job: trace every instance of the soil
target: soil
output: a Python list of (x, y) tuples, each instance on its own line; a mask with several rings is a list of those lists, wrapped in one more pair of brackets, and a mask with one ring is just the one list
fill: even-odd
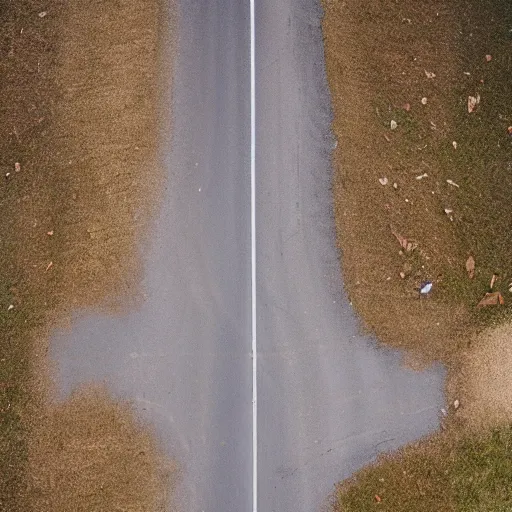
[[(169, 474), (147, 427), (139, 423), (130, 405), (117, 403), (106, 392), (82, 391), (63, 404), (52, 401), (50, 362), (46, 359), (49, 332), (57, 325), (69, 321), (71, 312), (82, 306), (110, 310), (129, 307), (137, 301), (140, 278), (138, 249), (157, 202), (162, 175), (156, 161), (157, 125), (156, 120), (159, 23), (162, 12), (159, 2), (103, 1), (20, 0), (0, 2), (1, 45), (0, 50), (0, 169), (2, 176), (0, 187), (2, 276), (0, 294), (0, 509), (11, 512), (37, 510), (160, 510), (162, 490), (170, 488)], [(137, 493), (126, 491), (128, 483), (137, 482)], [(83, 473), (75, 472), (77, 461), (83, 461)], [(111, 451), (98, 449), (111, 443)]]

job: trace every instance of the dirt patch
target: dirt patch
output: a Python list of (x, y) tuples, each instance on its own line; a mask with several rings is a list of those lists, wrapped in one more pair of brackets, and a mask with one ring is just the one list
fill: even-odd
[(448, 385), (449, 395), (463, 397), (458, 417), (464, 428), (469, 427), (479, 429), (503, 425), (512, 424), (512, 325), (508, 324), (486, 331), (474, 339), (469, 350), (463, 355), (456, 371), (452, 372), (452, 377)]
[[(504, 191), (511, 186), (511, 140), (506, 128), (512, 124), (510, 69), (510, 30), (512, 15), (509, 3), (501, 1), (478, 2), (470, 1), (444, 2), (432, 0), (426, 2), (340, 1), (325, 1), (324, 32), (328, 75), (335, 114), (333, 129), (339, 143), (334, 158), (336, 173), (334, 189), (338, 238), (343, 255), (343, 268), (348, 294), (367, 327), (383, 341), (397, 347), (413, 349), (424, 358), (448, 361), (454, 353), (465, 347), (467, 337), (480, 328), (508, 316), (512, 300), (507, 288), (510, 277), (509, 255), (512, 209)], [(505, 307), (476, 309), (494, 273), (501, 277), (494, 289), (505, 294)], [(469, 254), (476, 262), (475, 277), (469, 280), (465, 267)], [(433, 283), (432, 291), (420, 300), (419, 288), (426, 280)], [(468, 113), (468, 96), (481, 97), (475, 112)], [(395, 234), (413, 243), (410, 250), (401, 246)]]
[[(158, 200), (162, 176), (156, 161), (157, 124), (156, 119), (158, 36), (161, 12), (159, 2), (111, 1), (74, 2), (21, 0), (17, 2), (0, 2), (1, 45), (0, 50), (0, 173), (0, 210), (0, 249), (2, 256), (0, 294), (0, 509), (11, 512), (33, 510), (80, 510), (105, 509), (149, 510), (160, 503), (164, 479), (155, 444), (145, 426), (138, 423), (129, 407), (116, 403), (103, 394), (78, 394), (68, 403), (53, 405), (48, 384), (47, 334), (56, 323), (68, 322), (70, 312), (81, 305), (109, 310), (128, 307), (138, 300), (140, 279), (138, 250)], [(70, 447), (52, 445), (63, 423), (68, 431)], [(124, 467), (109, 474), (112, 459), (124, 461)], [(115, 444), (101, 455), (93, 446), (104, 447), (108, 438)], [(126, 483), (138, 481), (136, 496), (125, 487)], [(97, 487), (99, 477), (110, 475), (113, 480)], [(74, 473), (77, 461), (84, 461), (83, 474)], [(67, 472), (81, 483), (73, 491)], [(100, 412), (111, 422), (109, 428), (96, 414)], [(44, 464), (47, 455), (56, 464)], [(121, 439), (129, 434), (130, 446)]]

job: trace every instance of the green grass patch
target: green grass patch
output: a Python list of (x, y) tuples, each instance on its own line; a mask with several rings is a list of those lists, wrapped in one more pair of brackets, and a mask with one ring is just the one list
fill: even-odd
[(505, 512), (512, 510), (512, 427), (506, 426), (485, 434), (461, 437), (437, 435), (416, 445), (403, 449), (399, 456), (384, 456), (375, 464), (362, 470), (349, 480), (339, 485), (332, 499), (334, 512), (368, 512), (372, 511), (391, 512)]

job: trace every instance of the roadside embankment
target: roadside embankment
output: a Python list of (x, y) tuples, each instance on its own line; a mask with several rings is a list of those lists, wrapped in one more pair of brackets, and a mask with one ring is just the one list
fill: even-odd
[(138, 300), (140, 273), (138, 249), (158, 199), (161, 176), (156, 157), (158, 127), (156, 122), (158, 47), (161, 8), (156, 0), (142, 3), (129, 0), (118, 2), (43, 2), (2, 2), (0, 20), (3, 35), (0, 62), (0, 169), (2, 173), (0, 240), (2, 256), (2, 284), (0, 298), (1, 346), (0, 383), (0, 509), (12, 512), (34, 510), (160, 510), (172, 470), (159, 454), (158, 446), (147, 427), (138, 421), (129, 405), (118, 403), (104, 390), (81, 390), (64, 402), (54, 403), (47, 355), (49, 330), (70, 320), (70, 313), (84, 306), (116, 311)]

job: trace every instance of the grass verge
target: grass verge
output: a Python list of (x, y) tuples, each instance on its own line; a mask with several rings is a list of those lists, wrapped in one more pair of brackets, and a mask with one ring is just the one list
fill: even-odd
[[(74, 307), (120, 308), (138, 295), (139, 271), (137, 248), (158, 198), (157, 189), (161, 178), (155, 156), (157, 129), (155, 121), (157, 53), (160, 3), (125, 0), (119, 2), (40, 0), (0, 1), (0, 24), (2, 36), (0, 50), (0, 212), (0, 249), (2, 256), (0, 295), (0, 510), (12, 512), (36, 510), (159, 510), (159, 496), (167, 476), (147, 429), (137, 421), (131, 408), (104, 395), (77, 394), (69, 403), (53, 404), (49, 385), (48, 332), (58, 322), (65, 322)], [(131, 481), (137, 492), (124, 492)], [(120, 438), (129, 432), (128, 445)], [(79, 472), (76, 466), (77, 460), (84, 462)], [(111, 452), (104, 448), (112, 441)]]
[(402, 450), (398, 456), (385, 456), (376, 464), (364, 469), (349, 480), (339, 485), (332, 499), (333, 510), (347, 512), (365, 512), (379, 510), (383, 512), (413, 511), (418, 512), (504, 512), (512, 509), (512, 460), (509, 455), (512, 445), (512, 429), (508, 425), (479, 435), (463, 436), (438, 435)]
[[(445, 432), (382, 459), (337, 488), (332, 510), (449, 511), (502, 511), (511, 509), (509, 453), (512, 410), (506, 399), (512, 389), (509, 349), (512, 303), (510, 258), (512, 209), (507, 193), (512, 183), (512, 138), (508, 130), (512, 123), (511, 83), (512, 6), (504, 0), (478, 2), (473, 0), (409, 2), (404, 0), (324, 0), (325, 16), (323, 24), (328, 76), (334, 108), (333, 131), (339, 142), (334, 155), (335, 178), (334, 197), (338, 240), (343, 256), (343, 271), (348, 294), (364, 325), (386, 344), (406, 349), (423, 363), (438, 360), (448, 365), (450, 376), (447, 388), (451, 400), (460, 399), (457, 411), (451, 406)], [(485, 292), (501, 292), (505, 304), (477, 308)], [(418, 290), (425, 281), (433, 282), (432, 292), (421, 298)], [(475, 260), (474, 276), (465, 268), (470, 256)], [(470, 97), (479, 98), (475, 108), (468, 108)]]

